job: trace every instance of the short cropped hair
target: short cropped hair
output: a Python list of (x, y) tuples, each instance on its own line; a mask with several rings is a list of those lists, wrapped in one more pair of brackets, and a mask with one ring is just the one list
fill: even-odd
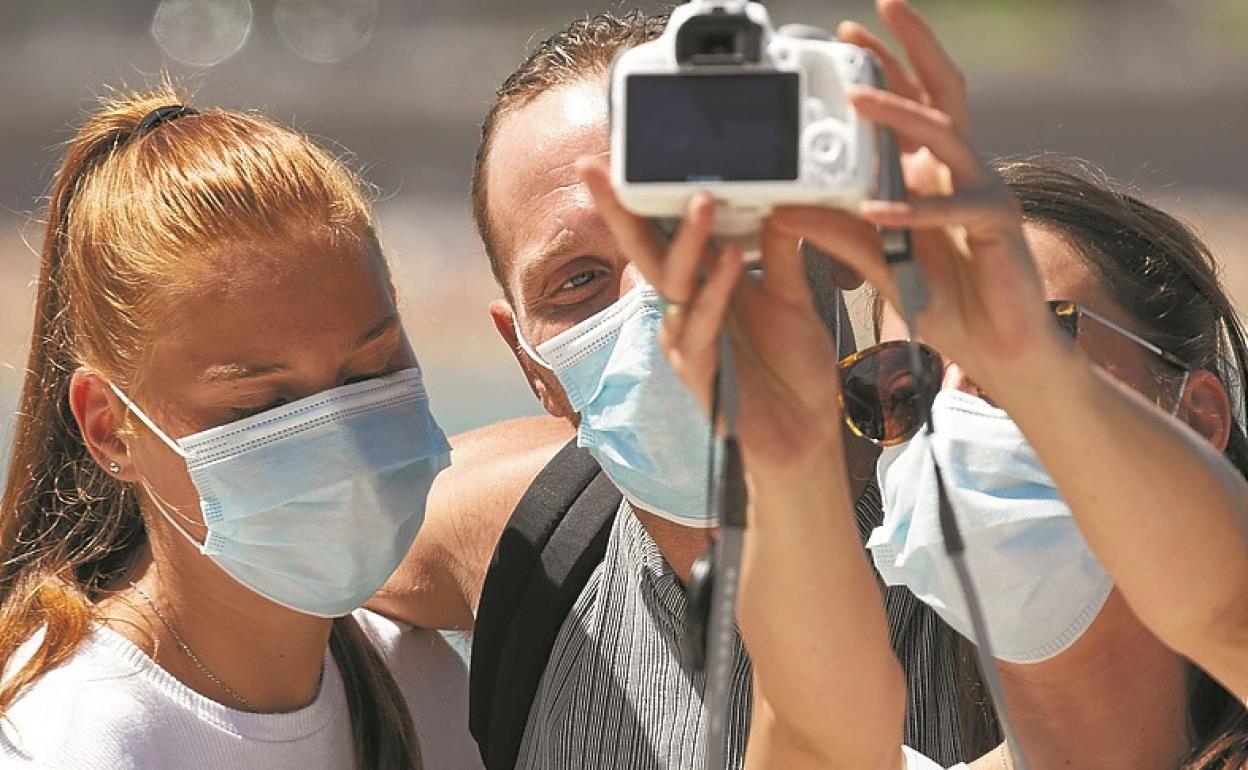
[(471, 188), (472, 216), (490, 261), (492, 273), (505, 292), (509, 293), (506, 281), (506, 261), (494, 242), (488, 210), (487, 165), (498, 123), (507, 114), (526, 105), (550, 90), (597, 76), (605, 76), (618, 53), (634, 46), (657, 38), (668, 24), (668, 14), (651, 14), (635, 9), (622, 15), (607, 13), (577, 19), (540, 43), (515, 72), (510, 75), (497, 90), (495, 100), (483, 123), (480, 142), (475, 160)]

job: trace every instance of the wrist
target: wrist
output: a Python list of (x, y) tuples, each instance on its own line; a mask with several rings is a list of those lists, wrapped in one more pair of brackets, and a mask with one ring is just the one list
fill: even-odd
[(840, 494), (848, 494), (848, 480), (840, 435), (835, 435), (822, 440), (817, 444), (809, 445), (782, 458), (753, 456), (746, 451), (744, 461), (753, 499), (764, 506), (826, 504)]
[(1015, 361), (1013, 365), (1000, 368), (992, 379), (990, 394), (997, 403), (1017, 420), (1024, 420), (1032, 414), (1051, 416), (1062, 404), (1069, 404), (1073, 394), (1085, 389), (1091, 378), (1096, 377), (1094, 366), (1071, 341), (1055, 329), (1040, 345), (1036, 345), (1028, 356)]

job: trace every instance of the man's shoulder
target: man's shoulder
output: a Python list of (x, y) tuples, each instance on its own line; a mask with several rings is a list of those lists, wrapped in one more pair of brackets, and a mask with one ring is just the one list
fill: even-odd
[(430, 505), (445, 511), (458, 511), (475, 518), (485, 517), (498, 520), (499, 530), (536, 476), (574, 435), (572, 427), (565, 421), (549, 417), (524, 417), (490, 425), (452, 437), (452, 466), (440, 475), (430, 494)]
[(408, 557), (368, 605), (379, 613), (425, 628), (471, 628), (479, 595), (495, 546), (515, 507), (538, 473), (574, 434), (568, 423), (553, 418), (525, 417), (494, 424), (452, 437), (452, 463), (435, 479), (426, 502), (425, 519)]

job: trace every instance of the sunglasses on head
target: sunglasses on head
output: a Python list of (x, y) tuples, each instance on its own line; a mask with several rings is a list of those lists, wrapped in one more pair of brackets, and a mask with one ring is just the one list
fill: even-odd
[[(940, 386), (944, 373), (943, 357), (929, 346), (918, 342), (918, 356), (923, 376), (927, 384), (916, 381), (912, 368), (912, 343), (908, 340), (894, 340), (875, 345), (840, 360), (841, 393), (840, 400), (845, 421), (853, 433), (882, 447), (888, 447), (907, 441), (919, 430)], [(1152, 352), (1182, 377), (1179, 392), (1185, 387), (1191, 368), (1179, 358), (1099, 314), (1069, 300), (1055, 300), (1048, 303), (1060, 328), (1073, 340), (1079, 339), (1081, 329), (1089, 318)]]

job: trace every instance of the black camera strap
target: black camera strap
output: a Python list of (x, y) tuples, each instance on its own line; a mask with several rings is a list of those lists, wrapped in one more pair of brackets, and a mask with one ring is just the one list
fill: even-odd
[[(1027, 762), (1009, 716), (1006, 698), (1001, 683), (996, 659), (993, 654), (991, 640), (977, 590), (971, 577), (965, 556), (966, 547), (952, 506), (949, 500), (941, 469), (933, 447), (930, 453), (938, 491), (938, 521), (945, 551), (953, 565), (972, 625), (973, 642), (982, 679), (989, 692), (1014, 770), (1028, 770), (1029, 766)], [(926, 382), (927, 369), (912, 361), (912, 375), (924, 390), (941, 385)], [(926, 411), (923, 430), (930, 441), (935, 429), (928, 399), (918, 399)]]
[(712, 474), (716, 470), (710, 501), (717, 515), (718, 531), (710, 550), (709, 616), (706, 627), (704, 708), (706, 712), (706, 770), (722, 770), (727, 767), (727, 748), (732, 678), (735, 660), (736, 612), (748, 501), (743, 465), (736, 436), (739, 410), (739, 394), (730, 331), (725, 326), (719, 333), (719, 365), (715, 380), (711, 414), (712, 436), (722, 413), (725, 429), (717, 458), (712, 456)]
[[(970, 616), (980, 672), (992, 700), (1015, 770), (1027, 770), (1028, 765), (1008, 714), (1007, 706), (980, 601), (965, 559), (965, 544), (947, 493), (939, 463), (933, 450), (931, 455), (939, 497), (939, 524), (946, 553), (951, 560)], [(930, 299), (925, 281), (913, 257), (911, 234), (908, 230), (882, 228), (880, 233), (884, 255), (895, 281), (911, 343), (910, 367), (912, 376), (920, 392), (935, 395), (942, 383), (929, 381), (928, 368), (924, 366), (917, 337), (919, 313), (926, 309)], [(899, 143), (891, 130), (881, 126), (877, 129), (880, 158), (878, 198), (882, 200), (903, 201), (908, 199)], [(924, 430), (929, 442), (935, 429), (930, 408), (933, 399), (919, 398)], [(874, 71), (874, 76), (881, 87), (887, 89), (888, 85), (880, 62), (873, 55), (869, 60)]]
[[(980, 600), (965, 559), (965, 547), (953, 508), (949, 500), (940, 466), (931, 439), (935, 429), (930, 405), (934, 399), (919, 398), (925, 434), (928, 439), (939, 499), (938, 521), (945, 550), (953, 565), (971, 619), (974, 644), (981, 675), (990, 695), (1015, 770), (1025, 770), (1029, 767), (1009, 717), (1007, 705)], [(926, 285), (914, 260), (908, 231), (881, 231), (886, 258), (896, 281), (911, 342), (910, 369), (919, 392), (936, 396), (942, 383), (929, 381), (929, 370), (923, 363), (917, 336), (918, 314), (927, 307), (928, 297)], [(881, 157), (882, 163), (894, 169), (890, 182), (883, 169), (881, 175), (881, 198), (904, 201), (905, 191), (901, 175), (900, 154), (891, 131), (881, 129), (881, 143), (891, 151)]]

